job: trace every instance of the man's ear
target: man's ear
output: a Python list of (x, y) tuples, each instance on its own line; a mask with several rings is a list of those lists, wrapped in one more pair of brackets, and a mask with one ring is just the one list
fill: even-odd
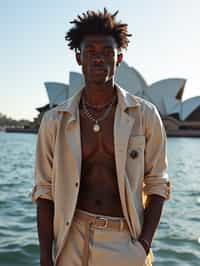
[(123, 54), (121, 53), (120, 52), (117, 56), (117, 66), (119, 66), (123, 59)]
[(81, 56), (80, 52), (76, 52), (75, 56), (76, 54), (76, 60), (78, 64), (79, 65), (83, 64), (81, 62)]

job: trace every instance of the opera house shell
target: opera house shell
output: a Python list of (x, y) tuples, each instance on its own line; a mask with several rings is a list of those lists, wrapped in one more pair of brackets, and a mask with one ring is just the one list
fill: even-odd
[[(116, 75), (116, 82), (125, 89), (133, 94), (141, 97), (148, 101), (152, 102), (158, 109), (163, 120), (166, 130), (168, 136), (200, 136), (200, 96), (190, 98), (184, 101), (182, 99), (186, 80), (181, 78), (171, 78), (159, 81), (152, 84), (148, 85), (143, 76), (135, 69), (129, 66), (126, 62), (122, 62), (120, 66), (118, 67)], [(76, 72), (70, 72), (69, 77), (69, 84), (66, 84), (54, 82), (46, 82), (44, 83), (47, 90), (49, 100), (49, 104), (44, 107), (37, 108), (41, 113), (46, 110), (61, 103), (71, 96), (84, 85), (84, 81), (82, 75)]]

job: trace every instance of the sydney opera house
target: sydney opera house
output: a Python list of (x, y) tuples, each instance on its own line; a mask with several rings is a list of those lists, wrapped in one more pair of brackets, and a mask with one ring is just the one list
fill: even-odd
[[(184, 101), (182, 99), (186, 80), (179, 78), (171, 78), (159, 81), (149, 85), (147, 83), (141, 74), (135, 69), (127, 65), (124, 61), (117, 69), (116, 82), (124, 88), (133, 94), (141, 97), (151, 102), (157, 106), (164, 123), (166, 130), (168, 136), (188, 136), (193, 137), (197, 136), (200, 137), (200, 96), (190, 98)], [(56, 82), (44, 82), (47, 91), (49, 102), (47, 105), (36, 109), (40, 112), (39, 118), (34, 121), (39, 123), (43, 112), (59, 104), (72, 95), (85, 84), (82, 75), (76, 72), (70, 72), (69, 79), (69, 84), (58, 83)]]

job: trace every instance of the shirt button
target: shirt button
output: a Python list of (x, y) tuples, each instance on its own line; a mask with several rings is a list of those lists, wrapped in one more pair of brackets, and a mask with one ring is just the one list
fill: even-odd
[(66, 224), (68, 227), (70, 223), (69, 222), (68, 220), (66, 223)]
[(79, 184), (79, 182), (76, 182), (75, 185), (77, 188)]
[(133, 159), (137, 158), (138, 156), (138, 151), (134, 150), (132, 150), (130, 154), (130, 155), (132, 158)]

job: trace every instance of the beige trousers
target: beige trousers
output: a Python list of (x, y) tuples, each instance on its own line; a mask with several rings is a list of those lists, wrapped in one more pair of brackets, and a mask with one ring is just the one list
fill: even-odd
[(119, 218), (100, 215), (100, 218), (103, 223), (103, 226), (88, 223), (84, 216), (90, 217), (96, 219), (96, 215), (77, 209), (75, 217), (71, 226), (67, 240), (59, 258), (57, 266), (148, 266), (152, 265), (151, 263), (147, 263), (146, 254), (141, 244), (137, 240), (131, 239), (131, 237), (127, 226), (112, 227), (106, 229), (104, 221), (111, 220), (112, 224), (121, 222), (120, 225), (125, 222), (125, 218)]

